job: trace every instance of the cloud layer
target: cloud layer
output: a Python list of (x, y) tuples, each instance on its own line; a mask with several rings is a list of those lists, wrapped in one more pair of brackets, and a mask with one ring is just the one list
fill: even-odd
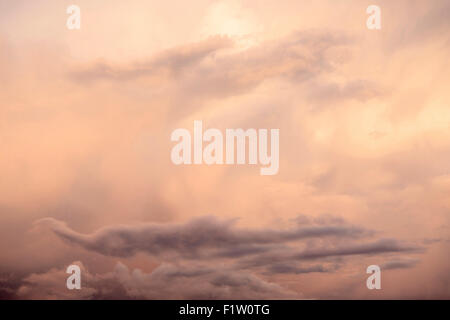
[[(449, 90), (449, 1), (378, 0), (382, 11), (382, 30), (366, 29), (366, 5), (359, 0), (278, 1), (200, 0), (170, 4), (157, 0), (111, 1), (107, 5), (87, 0), (76, 0), (82, 11), (82, 29), (72, 32), (65, 27), (66, 4), (50, 0), (0, 1), (0, 288), (0, 298), (37, 297), (58, 298), (155, 297), (158, 290), (166, 297), (207, 297), (252, 296), (243, 283), (262, 292), (260, 297), (351, 298), (449, 298), (450, 173)], [(170, 159), (170, 133), (177, 128), (192, 128), (193, 120), (202, 120), (205, 128), (280, 128), (280, 171), (273, 177), (260, 177), (254, 166), (174, 166)], [(89, 281), (84, 292), (66, 292), (64, 268), (74, 261), (81, 261)], [(383, 271), (382, 293), (365, 288), (367, 265), (379, 264)], [(164, 291), (167, 275), (185, 271), (181, 282), (201, 281), (206, 286), (191, 291), (174, 282)], [(139, 281), (134, 280), (135, 269), (140, 269)]]

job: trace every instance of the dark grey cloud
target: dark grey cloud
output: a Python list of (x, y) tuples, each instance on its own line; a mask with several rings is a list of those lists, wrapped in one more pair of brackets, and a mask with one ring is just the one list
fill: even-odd
[(194, 219), (182, 224), (169, 223), (161, 224), (141, 224), (130, 226), (112, 226), (103, 228), (90, 234), (81, 234), (71, 229), (63, 222), (50, 218), (40, 219), (37, 224), (46, 225), (61, 239), (68, 243), (106, 256), (129, 257), (141, 251), (160, 260), (175, 263), (189, 263), (194, 260), (200, 263), (227, 265), (230, 271), (253, 270), (267, 274), (282, 274), (289, 273), (296, 274), (316, 272), (332, 272), (338, 269), (344, 258), (360, 255), (394, 255), (400, 253), (421, 253), (423, 248), (394, 239), (373, 239), (375, 232), (351, 225), (339, 219), (326, 217), (308, 221), (301, 219), (290, 228), (282, 229), (258, 229), (238, 228), (233, 220), (221, 220), (210, 216)]
[[(383, 256), (388, 256), (403, 253), (422, 253), (425, 249), (416, 245), (405, 243), (396, 239), (363, 240), (365, 243), (359, 243), (361, 240), (345, 241), (345, 243), (335, 244), (334, 241), (317, 241), (309, 242), (305, 249), (289, 248), (284, 248), (275, 250), (257, 255), (245, 257), (236, 262), (237, 268), (247, 269), (264, 268), (273, 273), (297, 273), (324, 272), (332, 272), (338, 269), (344, 261), (342, 259), (354, 256), (370, 256), (374, 255)], [(320, 260), (320, 264), (316, 263)]]
[(262, 229), (258, 230), (237, 228), (232, 220), (220, 220), (214, 217), (203, 217), (195, 219), (184, 224), (143, 224), (131, 226), (112, 226), (103, 228), (91, 234), (81, 234), (71, 229), (63, 222), (50, 218), (45, 218), (38, 221), (39, 224), (47, 224), (56, 235), (67, 242), (104, 255), (120, 257), (129, 257), (138, 252), (143, 252), (155, 256), (166, 256), (173, 255), (187, 258), (236, 257), (262, 253), (286, 246), (288, 243), (311, 238), (323, 238), (334, 237), (355, 239), (370, 235), (370, 231), (350, 225), (311, 225), (303, 226), (299, 225), (288, 229)]
[(21, 283), (20, 279), (16, 276), (9, 274), (0, 274), (0, 300), (9, 300), (16, 299), (17, 297), (16, 293), (18, 288), (20, 287)]
[(222, 220), (211, 216), (194, 219), (183, 223), (147, 223), (131, 225), (119, 225), (102, 228), (89, 234), (81, 234), (68, 227), (64, 222), (51, 218), (40, 219), (35, 223), (42, 228), (48, 227), (58, 238), (71, 245), (79, 246), (90, 252), (96, 252), (102, 255), (127, 258), (139, 252), (154, 256), (161, 264), (149, 273), (137, 269), (131, 270), (122, 263), (118, 263), (113, 271), (95, 275), (79, 262), (74, 262), (82, 267), (82, 290), (67, 290), (65, 283), (67, 276), (63, 267), (24, 275), (19, 279), (4, 279), (0, 284), (0, 294), (9, 299), (196, 299), (293, 299), (302, 298), (301, 290), (291, 291), (276, 283), (277, 276), (317, 273), (334, 273), (356, 260), (350, 260), (354, 256), (375, 256), (385, 262), (381, 269), (407, 268), (416, 263), (396, 255), (420, 253), (424, 248), (394, 239), (376, 239), (378, 233), (348, 224), (345, 220), (328, 215), (313, 219), (304, 216), (291, 220), (292, 227), (286, 228), (241, 228), (236, 225), (236, 220)]
[(292, 274), (319, 273), (325, 273), (332, 272), (338, 269), (340, 265), (334, 264), (332, 265), (318, 264), (307, 266), (296, 265), (292, 263), (274, 263), (270, 264), (265, 273), (270, 275), (275, 274)]
[(371, 242), (359, 244), (360, 243), (329, 248), (309, 249), (295, 256), (298, 259), (314, 259), (333, 256), (339, 256), (360, 255), (364, 254), (368, 255), (373, 254), (389, 253), (404, 252), (420, 252), (422, 249), (416, 245), (406, 244), (395, 239), (381, 239)]
[(400, 259), (390, 260), (386, 262), (380, 266), (381, 270), (400, 269), (414, 268), (419, 262), (419, 260), (418, 259), (414, 259), (398, 258)]

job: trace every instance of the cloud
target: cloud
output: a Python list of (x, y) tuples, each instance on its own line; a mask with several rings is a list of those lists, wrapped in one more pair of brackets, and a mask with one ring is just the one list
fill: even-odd
[(207, 57), (221, 50), (232, 46), (233, 43), (229, 37), (215, 36), (199, 42), (181, 46), (163, 51), (147, 61), (134, 63), (129, 66), (121, 67), (116, 66), (103, 62), (97, 62), (78, 71), (71, 72), (72, 79), (80, 83), (104, 79), (122, 81), (134, 80), (141, 77), (166, 74), (173, 75), (177, 74), (187, 67), (197, 64)]
[(9, 275), (4, 275), (6, 276), (0, 276), (0, 300), (9, 300), (16, 299), (17, 297), (16, 292), (20, 285), (20, 279), (17, 279), (13, 278)]
[[(326, 242), (326, 246), (318, 242), (309, 243), (310, 248), (300, 250), (296, 250), (291, 248), (287, 250), (276, 250), (251, 257), (246, 257), (237, 263), (240, 268), (249, 269), (263, 266), (272, 273), (295, 273), (293, 274), (316, 272), (332, 272), (340, 268), (339, 262), (344, 262), (340, 259), (356, 256), (388, 255), (407, 252), (412, 253), (422, 253), (424, 248), (393, 239), (379, 239), (364, 243), (353, 242), (336, 245), (331, 242)], [(311, 264), (320, 259), (321, 264)], [(298, 265), (299, 263), (305, 265)]]
[[(81, 234), (68, 227), (64, 222), (51, 218), (40, 219), (35, 223), (41, 227), (49, 227), (58, 237), (66, 242), (104, 255), (127, 258), (141, 251), (160, 260), (159, 266), (149, 273), (137, 269), (131, 270), (124, 264), (118, 263), (112, 272), (93, 274), (80, 262), (74, 262), (82, 268), (82, 290), (69, 291), (64, 285), (68, 275), (62, 270), (54, 268), (46, 272), (30, 274), (22, 279), (19, 286), (9, 286), (10, 298), (41, 299), (294, 299), (301, 298), (302, 294), (284, 288), (275, 282), (266, 281), (278, 275), (298, 275), (314, 273), (334, 273), (347, 264), (343, 258), (356, 255), (377, 256), (381, 259), (400, 253), (421, 253), (423, 248), (394, 239), (381, 239), (369, 240), (377, 233), (350, 225), (343, 220), (332, 216), (324, 216), (314, 219), (307, 219), (301, 216), (293, 220), (295, 224), (292, 228), (249, 229), (236, 227), (235, 220), (223, 220), (211, 216), (194, 219), (182, 224), (178, 223), (119, 225), (102, 228), (90, 234)], [(417, 260), (389, 259), (381, 269), (407, 268), (414, 265)]]
[(71, 229), (63, 222), (50, 218), (41, 219), (35, 224), (48, 226), (59, 238), (72, 245), (80, 246), (89, 251), (93, 251), (106, 256), (121, 257), (130, 257), (141, 251), (160, 260), (181, 263), (193, 261), (210, 265), (227, 265), (228, 269), (237, 271), (246, 270), (261, 271), (266, 274), (296, 274), (317, 272), (322, 273), (333, 272), (339, 268), (338, 259), (359, 255), (386, 255), (406, 252), (419, 253), (423, 251), (421, 247), (394, 239), (369, 239), (375, 235), (372, 231), (350, 225), (338, 219), (326, 217), (307, 222), (303, 219), (298, 219), (299, 223), (293, 227), (285, 229), (252, 229), (238, 228), (233, 220), (221, 220), (211, 216), (194, 219), (183, 224), (168, 223), (162, 224), (140, 224), (129, 226), (111, 226), (100, 229), (90, 234), (81, 234)]
[(419, 262), (419, 260), (417, 259), (403, 259), (405, 258), (401, 259), (390, 260), (381, 265), (381, 269), (383, 270), (400, 269), (406, 269), (415, 267)]
[(302, 296), (273, 283), (268, 282), (249, 273), (217, 268), (211, 269), (193, 266), (189, 267), (170, 264), (162, 264), (150, 273), (146, 273), (138, 269), (131, 270), (119, 261), (112, 272), (101, 274), (92, 274), (79, 262), (73, 262), (81, 266), (82, 290), (68, 290), (65, 285), (68, 276), (63, 269), (52, 269), (43, 273), (32, 274), (24, 279), (23, 284), (17, 291), (17, 297), (23, 299), (294, 299)]
[(322, 248), (318, 249), (306, 250), (295, 257), (301, 259), (313, 259), (325, 257), (336, 256), (361, 255), (362, 254), (374, 254), (398, 252), (409, 252), (420, 251), (421, 249), (420, 247), (413, 245), (404, 244), (403, 242), (393, 239), (382, 239), (372, 242), (360, 244), (352, 244), (343, 246), (339, 246), (332, 248)]
[(172, 91), (178, 93), (186, 104), (186, 95), (192, 99), (221, 98), (246, 93), (266, 80), (279, 78), (289, 80), (296, 84), (317, 76), (324, 72), (333, 70), (335, 66), (343, 62), (342, 55), (335, 54), (341, 49), (351, 46), (352, 39), (346, 35), (322, 31), (308, 31), (304, 30), (273, 41), (265, 41), (244, 50), (224, 50), (233, 48), (234, 41), (228, 37), (215, 36), (202, 41), (173, 48), (159, 53), (143, 62), (133, 62), (126, 65), (120, 65), (104, 62), (99, 62), (84, 66), (78, 66), (79, 71), (70, 72), (70, 78), (79, 83), (87, 83), (99, 80), (126, 82), (144, 78), (155, 79), (155, 87), (160, 88), (169, 85)]
[[(32, 273), (23, 279), (23, 284), (18, 289), (16, 293), (17, 297), (24, 299), (92, 299), (97, 290), (91, 287), (84, 287), (83, 290), (69, 290), (66, 286), (66, 281), (69, 276), (64, 269), (53, 268), (44, 273)], [(78, 261), (71, 263), (80, 266), (81, 273), (83, 278), (83, 281), (88, 283), (92, 281), (92, 276), (81, 262)]]
[(383, 94), (383, 91), (377, 83), (362, 79), (355, 79), (342, 84), (324, 81), (314, 81), (308, 85), (308, 98), (310, 103), (320, 106), (326, 106), (333, 105), (336, 101), (355, 100), (365, 102), (370, 99), (377, 97)]
[(294, 274), (317, 273), (323, 273), (332, 272), (338, 269), (339, 265), (335, 264), (331, 266), (319, 265), (321, 264), (315, 265), (302, 267), (291, 263), (273, 263), (268, 266), (266, 274)]
[(40, 225), (48, 225), (57, 236), (68, 242), (105, 255), (120, 257), (129, 257), (138, 252), (144, 252), (154, 256), (166, 256), (170, 253), (186, 258), (197, 259), (201, 257), (235, 257), (254, 254), (271, 250), (276, 246), (285, 245), (291, 242), (311, 238), (335, 237), (346, 238), (358, 238), (368, 235), (370, 231), (350, 225), (321, 225), (299, 226), (288, 229), (262, 229), (258, 230), (237, 228), (232, 220), (221, 220), (211, 216), (194, 219), (184, 224), (142, 224), (130, 226), (112, 226), (103, 228), (91, 234), (81, 234), (69, 228), (64, 222), (49, 218), (45, 218), (36, 222)]
[[(427, 6), (426, 4), (418, 2), (414, 3), (409, 2), (406, 4), (410, 7), (405, 12), (406, 21), (402, 19), (399, 22), (403, 28), (394, 28), (390, 40), (391, 46), (397, 49), (409, 49), (411, 45), (424, 44), (431, 40), (440, 41), (445, 47), (450, 44), (447, 34), (450, 28), (450, 5), (448, 1), (444, 0), (437, 0), (433, 2), (433, 6)], [(396, 3), (392, 9), (399, 9), (399, 5), (404, 7), (405, 3)]]
[(246, 272), (222, 269), (217, 266), (213, 269), (206, 270), (204, 269), (197, 270), (184, 267), (177, 267), (172, 265), (164, 264), (155, 269), (151, 274), (146, 274), (140, 271), (136, 270), (130, 273), (126, 267), (122, 265), (118, 265), (118, 269), (116, 268), (120, 281), (127, 291), (127, 293), (133, 297), (144, 297), (148, 299), (162, 298), (171, 299), (269, 299), (292, 298), (299, 297), (299, 295), (293, 292), (283, 288), (276, 284), (265, 281), (254, 275)]
[[(292, 281), (290, 286), (312, 298), (341, 291), (357, 299), (366, 295), (349, 291), (351, 284), (346, 277), (354, 272), (357, 286), (365, 290), (365, 267), (370, 264), (391, 267), (406, 254), (420, 254), (421, 263), (402, 272), (387, 272), (386, 278), (404, 273), (407, 280), (384, 286), (383, 296), (406, 297), (405, 291), (421, 298), (432, 292), (448, 292), (448, 248), (432, 259), (434, 249), (448, 245), (449, 229), (437, 229), (448, 224), (449, 144), (448, 50), (449, 2), (387, 1), (382, 2), (382, 31), (367, 31), (365, 7), (358, 1), (336, 6), (332, 1), (272, 3), (250, 6), (258, 34), (204, 38), (222, 28), (207, 28), (207, 34), (199, 34), (207, 7), (202, 3), (189, 3), (190, 15), (174, 15), (173, 7), (141, 0), (122, 15), (125, 5), (94, 6), (83, 0), (90, 9), (84, 12), (83, 29), (69, 33), (64, 26), (64, 8), (46, 0), (44, 5), (8, 5), (1, 11), (0, 72), (0, 141), (5, 152), (0, 159), (0, 234), (0, 297), (14, 297), (19, 278), (79, 259), (91, 270), (107, 270), (116, 256), (129, 266), (153, 267), (155, 263), (179, 263), (179, 270), (195, 261), (205, 265), (200, 270), (226, 266), (226, 270), (261, 276), (276, 282)], [(193, 119), (203, 119), (206, 126), (221, 128), (280, 128), (280, 175), (264, 180), (247, 167), (210, 166), (174, 167), (170, 160), (170, 132), (179, 127), (190, 128)], [(313, 215), (336, 211), (352, 223), (384, 232), (380, 234), (344, 223), (329, 221), (307, 225), (294, 223), (287, 230), (270, 224), (279, 219), (293, 218), (301, 210)], [(267, 224), (267, 228), (246, 230), (226, 220), (193, 223), (192, 216), (213, 210), (220, 217), (240, 216), (246, 226)], [(27, 232), (31, 222), (50, 215), (62, 221), (51, 221), (58, 238), (51, 232)], [(92, 297), (125, 296), (123, 285), (105, 279), (102, 291), (92, 293)], [(119, 226), (133, 221), (188, 222), (157, 225), (140, 224)], [(214, 21), (231, 26), (227, 16), (216, 15)], [(416, 287), (405, 290), (405, 283), (420, 278)], [(246, 22), (248, 13), (239, 11), (239, 22)], [(89, 23), (94, 17), (102, 19), (101, 23)], [(328, 28), (322, 31), (308, 31), (308, 28)], [(421, 255), (420, 245), (430, 249)], [(343, 15), (360, 18), (342, 20)], [(400, 241), (409, 238), (413, 244)], [(145, 28), (150, 20), (153, 28)]]

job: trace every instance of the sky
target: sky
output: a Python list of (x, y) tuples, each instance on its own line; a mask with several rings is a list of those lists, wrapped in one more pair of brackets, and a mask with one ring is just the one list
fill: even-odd
[[(450, 291), (450, 93), (450, 1), (441, 0), (416, 0), (214, 1), (92, 0), (50, 1), (0, 0), (0, 299), (450, 299)], [(193, 129), (194, 120), (202, 120), (204, 128), (252, 128), (279, 129), (279, 172), (275, 175), (259, 175), (259, 165), (175, 165), (171, 160), (171, 132), (179, 128)], [(81, 266), (82, 290), (66, 289), (66, 268), (73, 263)], [(74, 3), (81, 8), (81, 30), (68, 30), (66, 8)], [(381, 30), (368, 30), (366, 8), (373, 3), (381, 8)], [(381, 267), (381, 290), (368, 290), (366, 268), (373, 264)]]

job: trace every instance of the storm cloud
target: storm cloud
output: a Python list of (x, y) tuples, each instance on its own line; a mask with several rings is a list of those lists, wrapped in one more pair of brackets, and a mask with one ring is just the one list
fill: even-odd
[[(71, 229), (63, 222), (50, 218), (41, 219), (35, 223), (41, 226), (47, 226), (61, 239), (71, 245), (77, 245), (87, 250), (114, 257), (129, 257), (139, 252), (167, 261), (185, 261), (192, 260), (206, 262), (212, 262), (216, 260), (225, 260), (235, 270), (261, 268), (274, 273), (288, 273), (331, 272), (338, 268), (336, 264), (329, 266), (329, 259), (359, 255), (380, 255), (406, 252), (417, 253), (424, 252), (422, 247), (393, 239), (373, 239), (375, 232), (339, 221), (333, 224), (315, 223), (299, 224), (293, 227), (284, 229), (257, 229), (239, 228), (233, 220), (221, 220), (211, 215), (191, 220), (183, 224), (170, 223), (160, 224), (143, 224), (124, 226), (111, 226), (100, 229), (90, 234), (81, 234)], [(320, 259), (326, 264), (312, 265), (310, 261)]]

